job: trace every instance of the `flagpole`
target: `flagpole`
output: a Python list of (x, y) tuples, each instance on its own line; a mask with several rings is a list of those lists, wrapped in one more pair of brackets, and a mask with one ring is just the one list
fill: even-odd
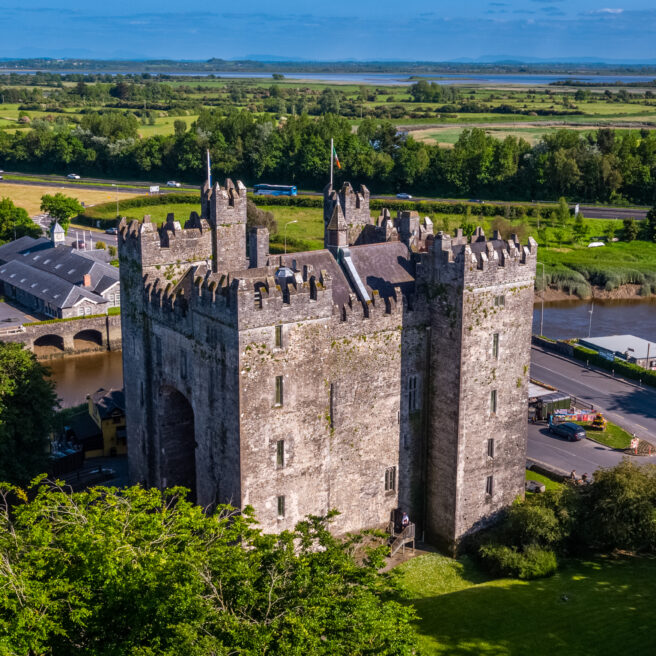
[(207, 173), (208, 185), (211, 189), (212, 184), (211, 177), (210, 153), (209, 149), (208, 148), (206, 152), (207, 156)]
[(333, 157), (334, 151), (333, 138), (331, 138), (330, 151), (330, 186), (332, 189), (333, 185)]

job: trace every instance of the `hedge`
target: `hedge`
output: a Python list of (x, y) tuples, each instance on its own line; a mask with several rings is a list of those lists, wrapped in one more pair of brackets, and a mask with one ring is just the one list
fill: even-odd
[(616, 358), (612, 361), (608, 360), (595, 351), (578, 345), (573, 345), (573, 357), (579, 360), (589, 362), (594, 365), (607, 370), (612, 370), (619, 375), (634, 380), (656, 387), (656, 371), (651, 371), (632, 363)]

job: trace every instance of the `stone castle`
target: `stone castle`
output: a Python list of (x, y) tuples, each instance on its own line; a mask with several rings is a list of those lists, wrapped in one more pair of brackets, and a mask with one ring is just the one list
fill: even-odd
[(334, 507), (340, 511), (334, 530), (342, 532), (386, 525), (394, 508), (402, 507), (431, 542), (451, 548), (523, 493), (527, 430), (527, 392), (536, 244), (485, 236), (480, 229), (470, 238), (437, 233), (414, 212), (384, 213), (372, 221), (367, 188), (355, 192), (348, 182), (339, 191), (328, 186), (324, 192), (325, 250), (272, 255), (266, 228), (246, 229), (246, 187), (229, 181), (201, 191), (201, 217), (194, 212), (184, 226), (171, 215), (159, 229), (147, 216), (142, 222), (121, 223), (119, 234), (124, 372), (131, 482), (161, 487), (184, 485), (200, 505), (228, 502), (238, 507), (252, 505), (265, 532), (287, 529), (308, 514), (322, 515)]

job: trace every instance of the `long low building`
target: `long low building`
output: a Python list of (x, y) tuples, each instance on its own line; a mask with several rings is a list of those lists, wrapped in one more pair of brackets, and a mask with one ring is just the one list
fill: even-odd
[(107, 314), (109, 307), (120, 307), (120, 282), (117, 268), (98, 260), (93, 254), (81, 252), (64, 245), (57, 245), (54, 239), (23, 237), (0, 247), (0, 283), (6, 298), (12, 299), (33, 312), (54, 318), (66, 318), (96, 314)]
[(627, 360), (627, 361), (649, 369), (656, 369), (656, 343), (633, 335), (615, 335), (611, 336), (582, 338), (578, 340), (580, 345), (596, 351), (603, 357), (612, 360), (616, 357)]

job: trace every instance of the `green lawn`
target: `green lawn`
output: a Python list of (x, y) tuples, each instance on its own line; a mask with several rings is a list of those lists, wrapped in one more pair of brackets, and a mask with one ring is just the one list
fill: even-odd
[(591, 430), (589, 422), (574, 422), (585, 427), (587, 436), (592, 439), (605, 445), (611, 448), (620, 449), (625, 449), (629, 448), (632, 437), (632, 435), (619, 426), (609, 422), (607, 423), (606, 430), (602, 431)]
[(532, 480), (544, 484), (547, 490), (562, 488), (562, 484), (555, 481), (543, 475), (536, 472), (530, 470), (526, 470), (525, 480)]
[(527, 582), (508, 579), (491, 580), (483, 574), (466, 558), (455, 561), (437, 554), (428, 554), (408, 561), (396, 569), (407, 592), (421, 619), (417, 623), (422, 654), (469, 656), (536, 656), (579, 655), (612, 656), (653, 653), (656, 648), (656, 635), (653, 630), (654, 609), (656, 604), (656, 558), (605, 558), (572, 562), (551, 578)]
[[(144, 215), (150, 215), (152, 220), (158, 224), (165, 221), (168, 213), (174, 213), (176, 220), (180, 221), (183, 226), (192, 211), (200, 213), (200, 202), (198, 203), (180, 203), (160, 204), (141, 207), (131, 207), (125, 210), (121, 210), (119, 202), (119, 211), (121, 216), (126, 216), (127, 220), (134, 219), (142, 220)], [(96, 219), (116, 219), (116, 203), (105, 203), (89, 209), (86, 214)]]

